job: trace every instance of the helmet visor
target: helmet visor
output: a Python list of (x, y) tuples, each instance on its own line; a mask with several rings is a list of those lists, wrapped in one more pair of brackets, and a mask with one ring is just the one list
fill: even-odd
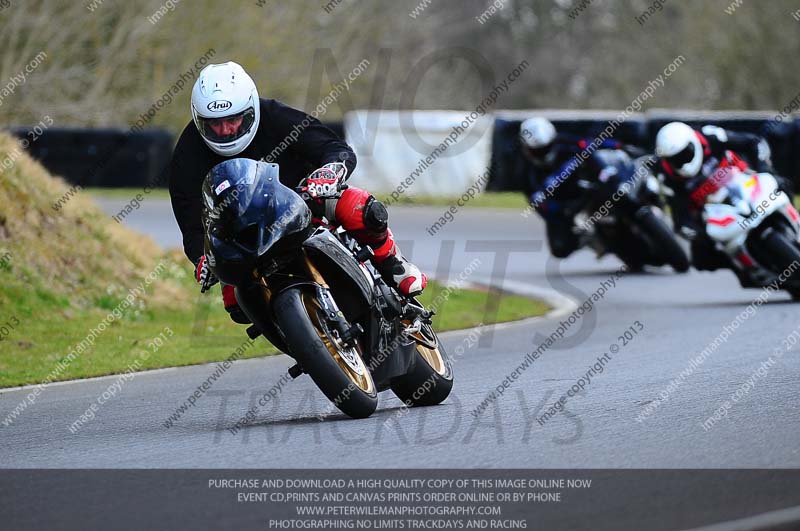
[(206, 118), (199, 116), (197, 118), (201, 135), (210, 142), (219, 143), (227, 143), (235, 141), (247, 134), (253, 126), (255, 119), (255, 111), (252, 106), (244, 111), (234, 115), (217, 118)]
[(679, 169), (693, 160), (695, 155), (695, 146), (691, 143), (681, 151), (674, 155), (670, 157), (666, 157), (666, 161), (675, 169)]

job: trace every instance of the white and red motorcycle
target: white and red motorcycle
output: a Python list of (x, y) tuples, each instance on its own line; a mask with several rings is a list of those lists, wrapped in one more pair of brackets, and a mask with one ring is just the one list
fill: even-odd
[(718, 249), (726, 254), (751, 287), (764, 287), (776, 282), (796, 300), (800, 300), (800, 217), (789, 196), (779, 189), (777, 180), (770, 173), (759, 173), (724, 164), (692, 194), (692, 200), (703, 208), (703, 219), (706, 225), (706, 232), (715, 243)]

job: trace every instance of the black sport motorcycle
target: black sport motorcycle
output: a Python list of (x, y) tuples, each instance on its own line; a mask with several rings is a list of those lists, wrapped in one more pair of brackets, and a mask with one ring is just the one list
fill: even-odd
[(689, 270), (690, 264), (689, 258), (667, 221), (658, 187), (650, 170), (652, 159), (647, 157), (633, 158), (623, 150), (597, 150), (594, 155), (592, 175), (579, 177), (577, 184), (586, 193), (570, 207), (576, 218), (576, 230), (582, 243), (595, 249), (599, 256), (609, 252), (616, 255), (632, 270), (639, 270), (646, 265), (659, 266), (668, 265), (681, 274)]
[(239, 305), (254, 324), (246, 331), (252, 339), (262, 336), (297, 362), (288, 372), (294, 379), (306, 372), (337, 409), (354, 418), (366, 418), (376, 410), (379, 392), (390, 389), (408, 406), (436, 405), (447, 399), (453, 384), (452, 367), (430, 321), (434, 313), (423, 307), (416, 299), (400, 296), (368, 263), (373, 250), (359, 244), (344, 231), (313, 219), (305, 198), (279, 181), (279, 165), (245, 159), (231, 159), (212, 168), (203, 185), (205, 244), (208, 261), (221, 282), (234, 286)]

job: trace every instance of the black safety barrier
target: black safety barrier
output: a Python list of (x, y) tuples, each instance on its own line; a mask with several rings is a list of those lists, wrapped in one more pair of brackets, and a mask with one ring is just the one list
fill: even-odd
[[(36, 159), (50, 172), (62, 177), (72, 184), (79, 184), (86, 187), (139, 187), (154, 180), (169, 161), (174, 141), (172, 134), (164, 130), (156, 129), (136, 132), (114, 129), (49, 128), (33, 141), (28, 148), (29, 154)], [(10, 131), (17, 136), (30, 138), (29, 128), (17, 127)]]
[[(85, 187), (136, 188), (155, 183), (157, 187), (166, 187), (166, 182), (161, 173), (169, 163), (176, 138), (169, 131), (161, 129), (149, 129), (138, 132), (119, 129), (51, 128), (39, 132), (28, 148), (29, 154), (36, 159), (50, 172), (63, 178), (72, 184), (79, 184)], [(21, 139), (26, 138), (30, 141), (32, 136), (30, 127), (12, 127), (9, 132)], [(344, 139), (344, 127), (342, 121), (325, 124)]]

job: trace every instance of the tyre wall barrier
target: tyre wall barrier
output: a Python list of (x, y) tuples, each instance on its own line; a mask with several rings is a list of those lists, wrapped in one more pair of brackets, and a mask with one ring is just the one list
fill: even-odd
[[(139, 132), (116, 129), (48, 128), (29, 146), (28, 152), (50, 172), (63, 178), (71, 184), (79, 184), (85, 187), (106, 187), (110, 188), (151, 186), (166, 187), (166, 170), (169, 164), (176, 139), (169, 131), (161, 129), (149, 129)], [(19, 138), (30, 138), (28, 127), (12, 127), (9, 132)], [(344, 139), (344, 125), (340, 122), (325, 124)]]

